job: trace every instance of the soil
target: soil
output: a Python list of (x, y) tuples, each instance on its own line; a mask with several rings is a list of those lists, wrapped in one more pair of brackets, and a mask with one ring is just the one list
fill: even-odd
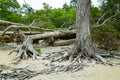
[[(80, 70), (76, 72), (60, 72), (48, 74), (49, 75), (44, 74), (40, 74), (34, 77), (33, 77), (30, 79), (29, 80), (120, 80), (120, 65), (116, 65), (112, 66), (100, 64), (94, 64), (96, 65), (88, 66), (87, 66)], [(14, 63), (14, 59), (16, 55), (16, 53), (15, 52), (10, 55), (8, 55), (10, 51), (10, 49), (8, 49), (8, 45), (6, 48), (0, 48), (0, 65), (3, 65), (8, 66), (14, 68), (24, 68), (32, 70), (42, 70), (46, 68), (44, 65), (45, 63), (49, 63), (50, 62), (46, 60), (42, 60), (42, 58), (46, 53), (55, 52), (63, 50), (68, 49), (73, 46), (69, 46), (53, 47), (47, 47), (41, 48), (41, 54), (40, 52), (41, 56), (36, 60), (34, 60), (30, 58), (26, 60), (22, 60), (18, 63), (16, 64), (12, 64)], [(113, 62), (114, 63), (120, 63), (120, 59), (111, 59), (109, 60)], [(10, 72), (9, 69), (5, 69), (7, 70), (3, 70), (2, 73)], [(9, 47), (11, 47), (10, 45)], [(29, 79), (25, 79), (27, 80)]]

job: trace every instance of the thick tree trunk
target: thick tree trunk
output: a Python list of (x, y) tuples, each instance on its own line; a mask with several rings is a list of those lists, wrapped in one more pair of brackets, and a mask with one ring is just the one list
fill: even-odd
[(92, 55), (96, 52), (94, 52), (94, 48), (91, 40), (90, 27), (90, 23), (89, 19), (90, 15), (90, 0), (77, 0), (77, 5), (76, 20), (76, 25), (77, 29), (76, 34), (76, 40), (77, 40), (74, 46), (70, 51), (69, 53), (70, 55), (69, 60), (70, 58), (70, 61), (74, 59), (74, 56), (75, 58), (78, 54), (80, 57), (85, 56), (89, 58), (89, 57), (94, 56)]

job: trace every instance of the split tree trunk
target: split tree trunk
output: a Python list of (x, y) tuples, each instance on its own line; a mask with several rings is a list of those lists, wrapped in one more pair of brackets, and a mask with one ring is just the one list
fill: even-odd
[(72, 61), (75, 57), (80, 56), (78, 57), (83, 57), (83, 55), (85, 59), (86, 58), (94, 57), (95, 51), (95, 46), (94, 48), (93, 44), (91, 40), (90, 27), (90, 19), (89, 21), (90, 15), (90, 4), (91, 6), (90, 2), (91, 4), (90, 0), (77, 0), (77, 5), (76, 20), (76, 25), (77, 29), (76, 34), (76, 42), (74, 46), (69, 52), (69, 60)]

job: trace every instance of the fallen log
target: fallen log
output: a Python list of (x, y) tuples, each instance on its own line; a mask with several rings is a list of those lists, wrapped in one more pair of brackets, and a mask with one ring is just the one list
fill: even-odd
[(19, 26), (25, 25), (24, 24), (11, 22), (10, 21), (0, 20), (0, 24), (5, 25), (9, 25), (7, 26), (14, 25), (18, 25), (16, 26), (20, 25)]
[[(10, 29), (23, 28), (28, 28), (30, 31), (31, 34), (31, 27), (27, 26), (20, 26), (12, 25), (8, 27), (3, 31), (3, 33), (1, 35), (7, 34), (5, 33)], [(33, 26), (32, 28), (34, 28)]]
[[(27, 36), (29, 37), (34, 41), (32, 42), (36, 42), (42, 39), (45, 39), (53, 37), (54, 38), (63, 37), (64, 35), (64, 37), (68, 36), (72, 36), (76, 34), (74, 33), (77, 31), (73, 30), (57, 30), (53, 32), (47, 32), (40, 34), (31, 35)], [(9, 32), (10, 33), (6, 32), (11, 29), (15, 30), (16, 29), (21, 28), (25, 28), (25, 27), (21, 26), (12, 25), (8, 27), (2, 32), (4, 33), (1, 33), (2, 38), (6, 33), (9, 34), (13, 34)], [(23, 32), (22, 30), (23, 35), (24, 33), (29, 34), (27, 32)], [(29, 33), (30, 34), (32, 34), (31, 30)], [(27, 28), (28, 28), (27, 26), (26, 29)], [(13, 31), (13, 33), (14, 33), (14, 32)], [(36, 31), (36, 33), (37, 33), (37, 32)], [(33, 32), (33, 34), (34, 34), (34, 33)]]
[(76, 39), (72, 39), (68, 40), (61, 40), (55, 41), (56, 46), (62, 46), (69, 45), (75, 43)]
[[(26, 35), (32, 35), (37, 34), (41, 34), (43, 32), (38, 32), (30, 31), (32, 32), (28, 31), (21, 31)], [(15, 33), (12, 31), (8, 31), (4, 34), (7, 35), (11, 35)], [(3, 32), (4, 31), (0, 31), (0, 36)]]
[(19, 28), (28, 28), (31, 32), (31, 29), (43, 31), (55, 31), (52, 29), (46, 29), (34, 26), (31, 26), (34, 24), (26, 25), (21, 23), (17, 23), (3, 20), (0, 20), (0, 25), (1, 25), (5, 28), (10, 27), (8, 26), (13, 26), (13, 25)]
[(67, 40), (57, 40), (55, 41), (55, 45), (50, 45), (49, 42), (48, 42), (45, 40), (41, 40), (40, 39), (39, 44), (33, 44), (34, 47), (39, 47), (37, 48), (42, 47), (55, 46), (63, 46), (70, 45), (74, 43), (75, 43), (76, 39), (71, 39)]
[(34, 40), (38, 39), (41, 40), (39, 39), (44, 39), (52, 37), (57, 38), (55, 37), (59, 37), (71, 35), (76, 33), (76, 30), (58, 30), (60, 31), (48, 32), (42, 34), (30, 35), (29, 37)]

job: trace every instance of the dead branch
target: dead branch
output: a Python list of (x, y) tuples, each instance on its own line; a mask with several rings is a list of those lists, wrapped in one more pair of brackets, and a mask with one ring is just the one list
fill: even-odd
[(97, 25), (97, 27), (104, 25), (105, 23), (113, 18), (119, 14), (117, 13), (108, 18), (104, 20), (101, 24)]
[(41, 20), (39, 19), (34, 19), (30, 25), (28, 26), (32, 26), (36, 21)]
[(52, 29), (46, 29), (33, 26), (32, 26), (36, 20), (37, 19), (33, 20), (33, 22), (29, 25), (27, 25), (19, 23), (9, 22), (11, 21), (0, 20), (0, 24), (4, 25), (8, 25), (6, 26), (9, 27), (13, 25), (14, 25), (20, 28), (28, 28), (28, 29), (30, 32), (32, 28), (33, 29), (43, 31), (55, 31)]
[[(108, 21), (115, 17), (120, 13), (119, 10), (119, 5), (117, 4), (116, 3), (112, 9), (111, 9), (105, 12), (99, 19), (96, 24), (97, 26), (95, 27), (98, 27), (103, 25)], [(104, 18), (104, 16), (112, 10), (114, 9), (114, 7), (117, 7), (117, 12), (113, 15), (104, 20), (100, 25), (100, 21)]]
[(27, 28), (29, 27), (20, 26), (12, 25), (8, 27), (3, 31), (2, 35), (3, 37), (8, 30), (14, 28), (12, 29), (21, 28)]
[(23, 26), (24, 24), (11, 22), (10, 21), (0, 20), (0, 24), (6, 25), (10, 26), (11, 25)]

